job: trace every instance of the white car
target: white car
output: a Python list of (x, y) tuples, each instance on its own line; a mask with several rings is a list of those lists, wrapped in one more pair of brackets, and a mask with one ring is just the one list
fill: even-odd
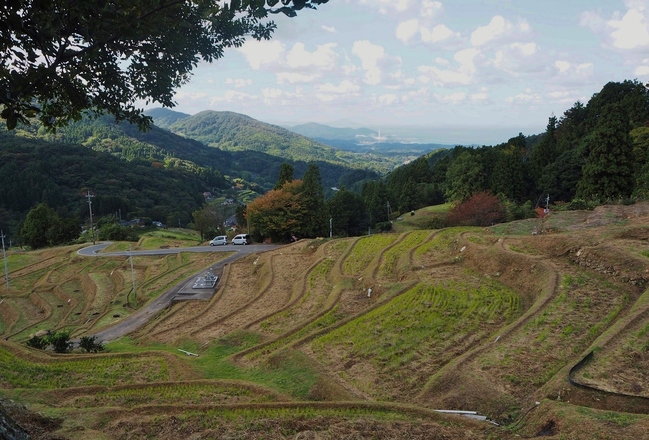
[(235, 236), (232, 240), (232, 244), (235, 245), (244, 245), (251, 244), (252, 242), (250, 235), (246, 234), (240, 234)]
[(209, 242), (210, 246), (228, 245), (228, 241), (227, 236), (218, 236)]

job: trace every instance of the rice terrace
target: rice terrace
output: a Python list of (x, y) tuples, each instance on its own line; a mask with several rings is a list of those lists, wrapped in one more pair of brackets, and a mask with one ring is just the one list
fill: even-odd
[[(380, 439), (649, 438), (649, 204), (601, 206), (592, 211), (552, 212), (549, 216), (481, 228), (422, 229), (417, 223), (394, 225), (398, 232), (351, 238), (303, 240), (247, 255), (223, 266), (212, 297), (202, 300), (174, 300), (133, 332), (106, 342), (104, 352), (59, 354), (26, 346), (30, 337), (50, 331), (68, 331), (73, 339), (95, 335), (123, 321), (166, 292), (233, 253), (220, 251), (132, 257), (116, 256), (81, 257), (76, 246), (6, 254), (11, 284), (0, 286), (0, 392), (6, 412), (34, 439)], [(189, 246), (194, 244), (160, 241), (152, 247)], [(119, 242), (106, 250), (125, 250)], [(137, 297), (131, 290), (132, 276), (137, 285)]]

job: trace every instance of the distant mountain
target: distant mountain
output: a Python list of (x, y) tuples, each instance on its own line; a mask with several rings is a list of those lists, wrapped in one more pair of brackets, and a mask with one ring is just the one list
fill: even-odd
[(285, 128), (294, 132), (313, 139), (326, 139), (331, 140), (335, 139), (340, 140), (355, 140), (360, 137), (366, 138), (369, 137), (376, 136), (377, 132), (373, 130), (365, 128), (339, 128), (312, 122)]
[[(104, 116), (96, 119), (84, 119), (61, 128), (55, 133), (47, 133), (39, 128), (37, 121), (29, 126), (22, 127), (13, 133), (18, 143), (20, 137), (39, 138), (53, 142), (82, 145), (95, 151), (104, 152), (128, 161), (146, 162), (160, 168), (185, 170), (200, 177), (203, 185), (201, 191), (225, 190), (234, 186), (260, 193), (272, 188), (276, 183), (282, 163), (288, 162), (293, 165), (296, 178), (302, 178), (312, 160), (319, 166), (324, 188), (344, 185), (349, 188), (359, 180), (379, 178), (378, 173), (354, 161), (361, 160), (364, 156), (351, 153), (342, 153), (330, 147), (323, 146), (325, 152), (339, 152), (342, 157), (350, 157), (349, 162), (342, 160), (320, 160), (306, 153), (300, 161), (245, 148), (228, 151), (188, 138), (154, 126), (148, 132), (140, 132), (136, 126), (126, 123), (115, 123), (111, 117)], [(257, 132), (245, 126), (248, 120), (253, 125), (266, 125), (240, 114), (232, 118), (226, 117), (225, 125), (229, 127), (221, 133), (235, 139), (231, 142), (245, 142), (248, 137), (253, 146), (264, 141), (263, 131)], [(382, 166), (387, 169), (394, 163), (380, 158), (374, 162), (367, 158), (364, 163), (371, 164), (375, 169)], [(306, 138), (290, 133), (294, 136), (315, 145), (320, 145)], [(177, 121), (197, 121), (193, 116), (188, 116)], [(237, 130), (241, 132), (238, 136), (230, 133)], [(274, 128), (289, 133), (285, 129)]]
[(145, 115), (152, 117), (155, 125), (161, 128), (165, 128), (181, 119), (183, 119), (191, 116), (191, 115), (179, 112), (164, 108), (154, 108), (156, 109), (145, 110)]
[(242, 114), (230, 112), (204, 111), (197, 114), (178, 120), (166, 128), (170, 131), (181, 136), (199, 141), (209, 146), (232, 152), (254, 151), (293, 161), (328, 163), (353, 168), (359, 168), (371, 170), (378, 172), (388, 172), (399, 163), (391, 158), (342, 151), (276, 125), (267, 124)]

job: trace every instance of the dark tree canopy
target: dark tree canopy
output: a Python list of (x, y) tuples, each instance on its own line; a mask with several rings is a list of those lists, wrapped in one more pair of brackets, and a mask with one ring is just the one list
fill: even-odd
[(192, 70), (201, 60), (211, 62), (222, 57), (226, 48), (241, 46), (248, 35), (256, 39), (269, 39), (277, 26), (266, 18), (273, 13), (283, 13), (288, 16), (295, 16), (297, 11), (329, 2), (326, 0), (260, 0), (132, 0), (92, 1), (58, 0), (53, 1), (15, 0), (0, 6), (0, 93), (1, 115), (10, 130), (19, 122), (28, 124), (28, 118), (38, 116), (42, 123), (51, 128), (64, 125), (71, 120), (79, 120), (84, 110), (115, 115), (116, 120), (126, 120), (146, 129), (152, 121), (135, 106), (138, 101), (157, 102), (167, 107), (174, 107), (173, 94), (178, 87), (188, 82)]

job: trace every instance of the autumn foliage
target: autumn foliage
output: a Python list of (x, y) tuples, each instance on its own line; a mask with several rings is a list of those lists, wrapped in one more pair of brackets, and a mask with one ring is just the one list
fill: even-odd
[(284, 184), (280, 189), (275, 189), (256, 199), (248, 205), (247, 210), (248, 219), (258, 233), (265, 237), (269, 237), (274, 242), (283, 241), (298, 227), (301, 219), (305, 214), (305, 209), (300, 197), (300, 190), (302, 186), (302, 180), (293, 180)]
[(480, 192), (472, 196), (466, 201), (455, 206), (448, 214), (447, 220), (449, 225), (456, 226), (490, 226), (496, 223), (500, 223), (506, 219), (506, 213), (504, 208), (499, 199), (495, 196), (488, 192)]

